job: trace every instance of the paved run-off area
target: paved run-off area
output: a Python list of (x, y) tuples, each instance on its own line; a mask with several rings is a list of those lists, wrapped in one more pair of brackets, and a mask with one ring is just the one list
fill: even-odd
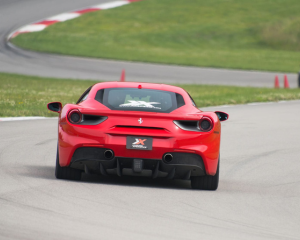
[(299, 204), (300, 192), (299, 157), (300, 127), (296, 119), (300, 119), (300, 111), (294, 111), (300, 107), (300, 101), (288, 102), (229, 107), (209, 108), (214, 111), (218, 109), (230, 113), (230, 119), (222, 124), (221, 163), (220, 182), (219, 188), (216, 192), (191, 190), (189, 181), (167, 181), (142, 178), (104, 178), (85, 175), (82, 182), (57, 180), (54, 176), (57, 136), (57, 119), (7, 122), (0, 123), (1, 138), (0, 143), (0, 239), (7, 239), (186, 239), (300, 239), (300, 209)]

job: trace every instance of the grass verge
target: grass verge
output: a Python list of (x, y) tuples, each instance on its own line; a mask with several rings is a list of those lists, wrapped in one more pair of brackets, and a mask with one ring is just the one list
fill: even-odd
[[(44, 78), (0, 73), (0, 117), (31, 116), (56, 116), (58, 115), (47, 110), (46, 106), (48, 102), (59, 101), (64, 104), (69, 103), (75, 103), (84, 91), (90, 86), (98, 81)], [(229, 104), (241, 104), (253, 102), (261, 102), (300, 99), (300, 89), (280, 89), (258, 88), (233, 87), (229, 86), (195, 85), (185, 85), (176, 85), (183, 88), (190, 93), (199, 108), (210, 106)]]
[(53, 25), (41, 32), (22, 34), (13, 39), (13, 43), (21, 47), (33, 50), (62, 54), (101, 58), (186, 65), (226, 68), (265, 70), (287, 72), (298, 72), (300, 63), (300, 17), (299, 12), (300, 0), (210, 0), (145, 0), (118, 8), (89, 13), (79, 18)]

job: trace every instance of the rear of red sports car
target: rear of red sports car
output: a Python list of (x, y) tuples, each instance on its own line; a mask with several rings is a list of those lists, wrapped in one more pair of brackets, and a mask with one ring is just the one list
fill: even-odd
[(77, 104), (67, 104), (62, 108), (60, 103), (49, 103), (48, 108), (53, 111), (59, 112), (58, 145), (58, 150), (56, 168), (56, 177), (63, 179), (80, 179), (82, 171), (93, 174), (127, 176), (140, 176), (158, 178), (191, 180), (193, 188), (213, 190), (217, 189), (219, 177), (219, 157), (221, 125), (220, 120), (226, 120), (228, 115), (223, 113), (203, 112), (197, 109), (191, 97), (181, 88), (167, 85), (143, 83), (115, 82), (97, 83), (89, 89), (80, 97)]

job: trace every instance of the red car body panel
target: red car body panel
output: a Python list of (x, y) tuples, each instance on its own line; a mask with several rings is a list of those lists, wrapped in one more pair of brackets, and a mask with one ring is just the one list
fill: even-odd
[[(107, 82), (96, 84), (92, 87), (86, 100), (78, 104), (69, 104), (65, 105), (59, 114), (58, 133), (58, 137), (59, 163), (61, 167), (69, 166), (75, 150), (81, 147), (93, 147), (108, 148), (113, 150), (116, 157), (123, 157), (145, 159), (162, 159), (165, 152), (173, 152), (194, 153), (202, 157), (205, 169), (207, 175), (214, 175), (217, 170), (220, 148), (221, 126), (218, 116), (213, 112), (202, 112), (194, 106), (191, 99), (184, 89), (172, 86), (161, 84), (122, 82)], [(186, 104), (169, 113), (163, 113), (136, 111), (128, 111), (112, 110), (94, 99), (99, 89), (106, 89), (108, 88), (133, 88), (154, 89), (173, 92), (181, 94)], [(84, 125), (72, 124), (67, 117), (69, 112), (74, 109), (78, 109), (83, 114), (106, 116), (108, 119), (97, 125)], [(179, 120), (185, 120), (198, 121), (204, 116), (211, 118), (213, 122), (213, 126), (211, 130), (207, 132), (183, 130), (172, 121)], [(152, 150), (146, 151), (126, 148), (126, 136), (130, 136), (153, 137), (153, 143)], [(140, 125), (138, 121), (141, 117), (143, 121)]]

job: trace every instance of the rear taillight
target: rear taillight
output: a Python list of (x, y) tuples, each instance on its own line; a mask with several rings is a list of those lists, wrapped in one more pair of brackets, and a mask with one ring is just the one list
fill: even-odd
[(73, 110), (71, 110), (68, 115), (68, 120), (73, 124), (79, 124), (82, 120), (82, 115), (79, 110), (75, 109)]
[(213, 127), (213, 122), (211, 118), (205, 116), (199, 121), (199, 125), (198, 125), (200, 130), (205, 132), (210, 131)]

